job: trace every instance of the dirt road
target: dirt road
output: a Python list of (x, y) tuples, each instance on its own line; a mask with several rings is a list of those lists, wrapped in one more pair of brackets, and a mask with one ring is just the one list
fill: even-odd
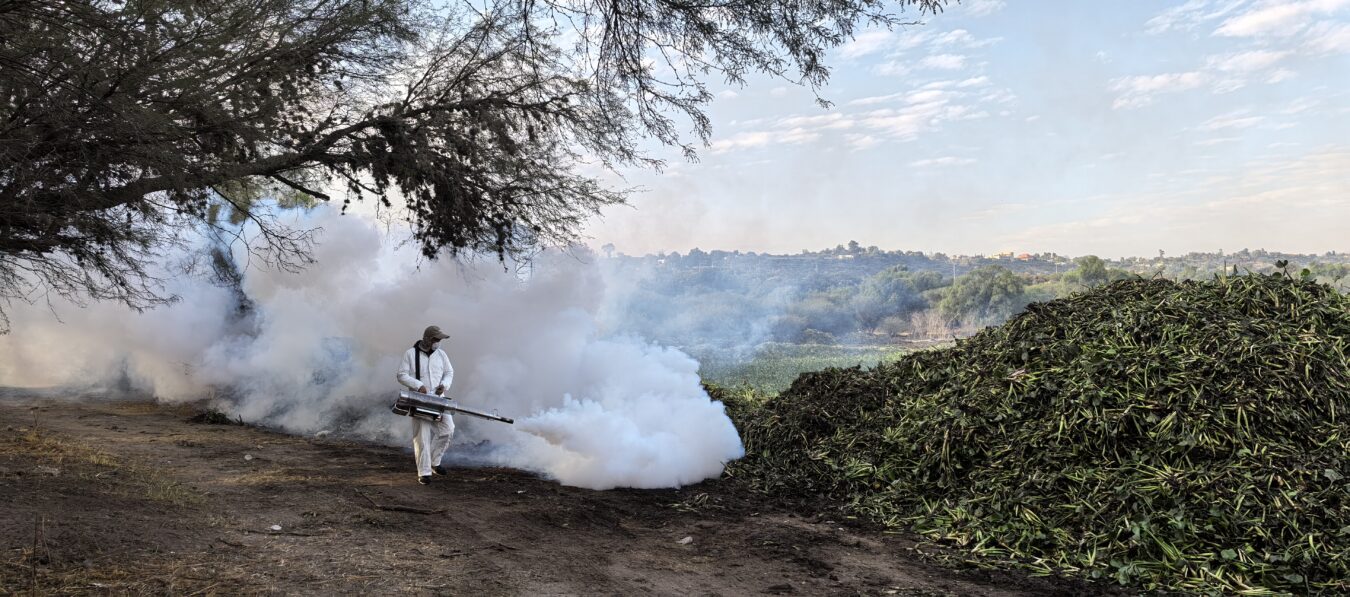
[(0, 577), (0, 594), (282, 594), (397, 593), (471, 595), (740, 595), (763, 594), (836, 595), (1083, 595), (1082, 585), (1013, 574), (947, 570), (918, 559), (907, 539), (784, 510), (725, 482), (710, 482), (677, 490), (594, 491), (567, 487), (510, 469), (455, 468), (428, 487), (415, 484), (410, 455), (401, 450), (342, 441), (301, 438), (243, 426), (189, 423), (193, 409), (140, 402), (60, 403), (11, 391), (0, 397)]

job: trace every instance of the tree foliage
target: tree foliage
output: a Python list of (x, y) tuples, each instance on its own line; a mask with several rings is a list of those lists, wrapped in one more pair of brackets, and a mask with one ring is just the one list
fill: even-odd
[(862, 281), (853, 300), (853, 310), (859, 329), (874, 330), (888, 317), (900, 317), (908, 320), (911, 313), (921, 310), (929, 306), (921, 293), (942, 286), (944, 281), (940, 274), (930, 271), (911, 271), (903, 266), (892, 266)]
[[(678, 146), (690, 157), (709, 136), (707, 74), (740, 83), (750, 72), (766, 72), (818, 88), (830, 75), (822, 57), (865, 24), (895, 25), (901, 20), (886, 8), (939, 11), (944, 0), (769, 0), (645, 0), (581, 1), (489, 0), (485, 5), (386, 0), (0, 0), (0, 299), (30, 298), (34, 292), (119, 300), (138, 308), (164, 300), (146, 266), (156, 251), (183, 238), (174, 231), (203, 226), (239, 235), (216, 218), (221, 205), (250, 225), (249, 249), (283, 268), (305, 265), (311, 233), (282, 226), (257, 207), (261, 198), (304, 197), (325, 201), (373, 200), (407, 220), (425, 257), (492, 251), (503, 257), (574, 238), (581, 223), (603, 206), (623, 201), (625, 192), (603, 186), (585, 165), (661, 167), (643, 149), (643, 138)], [(688, 122), (692, 139), (680, 134), (680, 122)]]
[[(1061, 296), (1075, 290), (1086, 288), (1093, 288), (1110, 282), (1132, 278), (1134, 274), (1126, 270), (1108, 267), (1107, 262), (1096, 255), (1087, 255), (1074, 260), (1076, 268), (1064, 273), (1059, 282), (1068, 288), (1062, 288), (1055, 294)], [(1042, 300), (1038, 296), (1036, 300)]]
[(1005, 319), (1025, 306), (1025, 280), (1006, 268), (995, 264), (978, 268), (959, 278), (945, 292), (939, 306), (944, 316), (951, 320), (969, 324), (973, 322), (999, 320)]
[(1082, 283), (1090, 287), (1098, 286), (1106, 282), (1108, 278), (1107, 268), (1105, 262), (1100, 258), (1094, 255), (1088, 255), (1076, 259), (1075, 262), (1078, 266), (1079, 275)]

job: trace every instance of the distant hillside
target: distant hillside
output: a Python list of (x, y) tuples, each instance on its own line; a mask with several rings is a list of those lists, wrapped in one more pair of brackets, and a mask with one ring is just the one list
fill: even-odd
[(764, 342), (863, 345), (895, 344), (969, 336), (985, 326), (1001, 323), (1030, 303), (1048, 301), (1115, 280), (1137, 277), (1146, 279), (1201, 280), (1250, 272), (1271, 273), (1280, 268), (1298, 276), (1307, 267), (1312, 278), (1343, 291), (1350, 290), (1350, 256), (1338, 254), (1306, 255), (1244, 250), (1232, 254), (1206, 253), (1111, 260), (1088, 256), (1073, 258), (1052, 254), (1006, 254), (1000, 257), (929, 254), (917, 251), (888, 251), (852, 244), (822, 251), (783, 255), (700, 250), (640, 257), (618, 255), (600, 260), (613, 282), (608, 327), (616, 332), (636, 334), (654, 341), (685, 347), (733, 347), (743, 353)]

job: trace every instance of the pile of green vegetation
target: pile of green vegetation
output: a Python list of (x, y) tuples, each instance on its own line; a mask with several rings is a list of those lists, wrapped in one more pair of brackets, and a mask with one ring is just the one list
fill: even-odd
[(748, 453), (729, 470), (760, 489), (790, 496), (830, 495), (865, 517), (963, 546), (991, 559), (1115, 581), (1139, 588), (1211, 593), (1350, 592), (1350, 336), (1350, 298), (1326, 286), (1281, 275), (1252, 275), (1203, 281), (1125, 280), (1061, 300), (1033, 304), (1017, 318), (946, 349), (915, 353), (869, 370), (837, 368), (800, 376), (787, 391), (758, 405), (730, 403)]

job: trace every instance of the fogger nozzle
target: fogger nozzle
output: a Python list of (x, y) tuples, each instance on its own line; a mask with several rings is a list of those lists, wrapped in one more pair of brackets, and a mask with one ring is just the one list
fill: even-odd
[(447, 412), (453, 412), (513, 425), (515, 421), (511, 418), (467, 408), (454, 404), (450, 399), (440, 396), (408, 390), (401, 390), (391, 410), (397, 414), (435, 421), (440, 419)]

